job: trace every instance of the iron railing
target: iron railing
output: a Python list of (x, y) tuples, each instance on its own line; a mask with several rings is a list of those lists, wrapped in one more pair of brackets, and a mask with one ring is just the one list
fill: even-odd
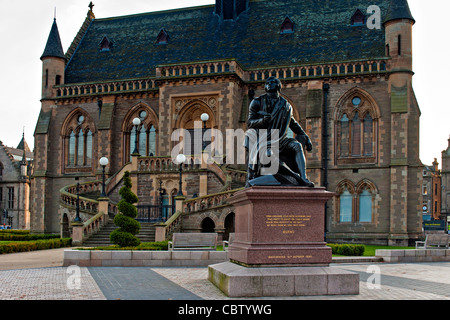
[(138, 205), (137, 207), (138, 211), (138, 215), (136, 219), (137, 221), (142, 222), (156, 223), (161, 222), (166, 222), (175, 212), (175, 205)]

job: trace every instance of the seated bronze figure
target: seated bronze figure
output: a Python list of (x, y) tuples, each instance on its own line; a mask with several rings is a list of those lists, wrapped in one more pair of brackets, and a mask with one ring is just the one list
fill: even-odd
[[(313, 148), (311, 140), (293, 116), (292, 106), (280, 95), (282, 86), (281, 81), (273, 76), (266, 80), (265, 88), (266, 94), (256, 98), (250, 103), (248, 121), (248, 129), (245, 141), (245, 147), (247, 151), (247, 160), (248, 166), (246, 187), (257, 186), (271, 186), (275, 185), (288, 186), (314, 187), (313, 183), (306, 177), (306, 162), (303, 150), (303, 145), (309, 153)], [(295, 139), (287, 137), (289, 128), (297, 135)], [(276, 167), (274, 172), (274, 163)]]

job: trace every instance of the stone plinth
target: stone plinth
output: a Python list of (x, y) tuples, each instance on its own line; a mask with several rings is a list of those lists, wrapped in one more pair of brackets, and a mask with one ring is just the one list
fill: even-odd
[(278, 265), (289, 266), (328, 266), (332, 259), (331, 248), (327, 247), (324, 241), (324, 214), (325, 203), (332, 198), (333, 194), (321, 188), (281, 187), (253, 187), (238, 193), (227, 201), (235, 206), (235, 240), (230, 246), (230, 259), (234, 262), (247, 266), (274, 266)]
[(229, 248), (230, 261), (209, 266), (209, 280), (230, 297), (310, 296), (325, 295), (352, 295), (359, 294), (359, 275), (328, 266), (332, 261), (332, 250), (324, 243), (325, 203), (335, 195), (321, 188), (283, 187), (253, 187), (239, 192), (227, 201), (235, 206), (235, 239)]
[(280, 296), (284, 297), (299, 296), (349, 295), (355, 295), (359, 294), (359, 275), (355, 273), (350, 272), (333, 267), (292, 267), (250, 268), (228, 262), (218, 264), (209, 266), (209, 281), (216, 285), (225, 294), (230, 297), (271, 297)]

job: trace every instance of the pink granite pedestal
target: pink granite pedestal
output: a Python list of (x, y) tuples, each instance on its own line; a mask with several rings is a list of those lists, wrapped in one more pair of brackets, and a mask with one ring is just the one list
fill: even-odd
[(359, 294), (359, 275), (328, 267), (332, 260), (332, 251), (324, 242), (325, 203), (335, 195), (322, 188), (283, 187), (253, 187), (239, 192), (227, 201), (235, 206), (235, 239), (229, 248), (230, 254), (230, 262), (209, 266), (209, 280), (231, 297), (250, 296), (287, 296), (302, 295)]

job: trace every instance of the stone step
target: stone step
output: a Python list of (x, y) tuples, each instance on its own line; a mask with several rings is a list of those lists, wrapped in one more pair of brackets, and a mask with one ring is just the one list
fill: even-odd
[[(83, 243), (83, 246), (90, 247), (103, 246), (107, 246), (112, 245), (110, 242), (110, 233), (119, 228), (113, 224), (113, 219), (110, 219), (108, 224), (102, 228), (99, 232), (92, 236)], [(154, 224), (148, 223), (141, 223), (141, 228), (140, 233), (135, 236), (143, 242), (155, 242), (155, 229)]]

